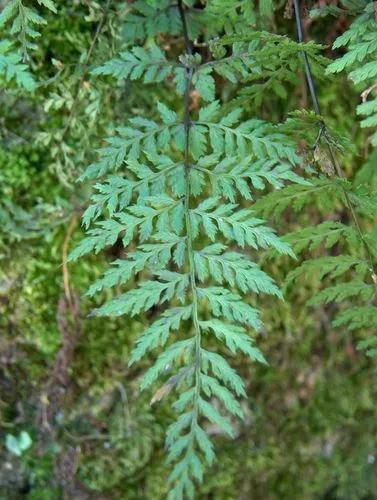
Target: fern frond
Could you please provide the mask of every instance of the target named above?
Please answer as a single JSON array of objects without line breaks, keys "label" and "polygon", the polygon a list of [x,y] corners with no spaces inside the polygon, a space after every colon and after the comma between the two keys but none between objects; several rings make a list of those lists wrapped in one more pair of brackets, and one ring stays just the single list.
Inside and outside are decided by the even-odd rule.
[{"label": "fern frond", "polygon": [[372,357],[376,357],[377,355],[377,336],[375,335],[374,335],[358,342],[357,347],[360,350],[364,350],[368,356]]},{"label": "fern frond", "polygon": [[179,197],[184,195],[184,168],[182,162],[175,162],[165,156],[160,156],[157,158],[150,157],[151,165],[128,159],[126,163],[122,165],[124,170],[128,171],[126,176],[113,175],[106,178],[103,183],[97,183],[94,187],[96,191],[91,197],[92,203],[86,210],[83,217],[83,224],[87,227],[103,213],[106,208],[110,216],[113,216],[115,212],[123,210],[129,206],[136,195],[136,201],[155,196],[162,192],[168,187],[170,187],[174,195]]},{"label": "fern frond", "polygon": [[244,32],[247,31],[247,27],[255,24],[257,19],[269,20],[272,16],[274,6],[272,0],[263,0],[258,6],[251,3],[246,0],[242,0],[235,2],[232,0],[213,0],[207,3],[205,10],[211,26],[216,26],[216,32],[220,32],[223,30],[228,34]]},{"label": "fern frond", "polygon": [[[136,240],[138,245],[135,251],[130,252],[90,288],[88,294],[92,295],[104,289],[123,286],[138,273],[138,287],[125,291],[93,312],[98,316],[136,315],[162,305],[163,311],[137,340],[130,359],[131,365],[158,348],[161,352],[144,375],[140,388],[147,389],[161,379],[166,379],[152,398],[153,403],[175,390],[180,394],[173,406],[179,415],[167,434],[168,461],[176,463],[170,475],[171,487],[170,498],[193,497],[194,481],[201,481],[205,463],[212,463],[214,456],[213,447],[206,432],[206,422],[213,423],[230,436],[234,435],[232,418],[243,416],[238,398],[245,395],[244,382],[222,355],[210,350],[217,343],[222,345],[221,352],[240,353],[257,362],[266,363],[249,331],[259,331],[262,326],[258,310],[250,305],[246,294],[269,294],[281,298],[281,292],[273,279],[251,260],[247,247],[257,251],[271,248],[282,254],[294,256],[292,248],[248,208],[240,208],[237,198],[252,199],[252,188],[263,190],[267,184],[280,188],[289,182],[307,185],[293,170],[300,162],[293,140],[278,127],[261,120],[242,121],[242,108],[236,108],[228,113],[222,113],[219,101],[215,101],[215,73],[227,79],[250,74],[254,55],[252,41],[241,48],[252,52],[244,56],[233,40],[232,56],[203,63],[199,54],[191,54],[188,45],[177,63],[168,63],[162,51],[153,47],[132,49],[115,62],[106,63],[94,72],[129,79],[142,78],[147,82],[174,78],[178,93],[184,93],[184,116],[160,102],[157,106],[160,121],[139,117],[129,119],[129,126],[117,129],[117,134],[108,140],[108,146],[99,150],[100,160],[89,166],[83,178],[107,177],[96,185],[91,204],[85,212],[83,222],[88,227],[94,222],[95,226],[87,230],[87,236],[71,254],[71,260],[92,251],[96,252],[120,239],[125,248]],[[193,88],[210,104],[199,109],[196,120],[191,116],[190,97]],[[282,42],[298,56],[297,47],[273,36],[271,44]],[[268,44],[268,37],[263,34],[262,41]],[[238,288],[244,297],[233,290]],[[181,14],[185,8],[179,3]],[[271,54],[272,46],[265,53]]]},{"label": "fern frond", "polygon": [[344,197],[344,188],[349,186],[344,180],[336,179],[330,179],[322,176],[318,178],[314,177],[310,179],[310,183],[302,184],[293,184],[288,186],[281,190],[277,190],[270,193],[257,201],[253,207],[256,213],[263,215],[264,217],[277,216],[281,215],[284,211],[290,208],[297,212],[309,204],[315,204],[324,208],[333,208],[334,204],[337,200],[342,201]]},{"label": "fern frond", "polygon": [[[322,224],[315,229],[311,228],[302,232],[299,250],[309,244],[315,249],[320,241],[330,248],[345,239],[353,254],[355,247],[367,260],[362,261],[350,255],[342,255],[309,260],[289,274],[288,281],[290,283],[303,273],[314,273],[321,279],[325,278],[334,279],[346,273],[352,277],[350,281],[325,288],[308,302],[313,305],[323,302],[327,303],[331,302],[340,303],[352,298],[352,304],[347,303],[348,308],[340,312],[333,322],[334,326],[348,325],[348,330],[376,328],[376,308],[374,304],[377,292],[377,279],[375,268],[375,255],[372,237],[364,233],[355,210],[375,218],[375,197],[366,186],[354,188],[346,181],[338,179],[334,184],[339,186],[343,203],[349,211],[356,228],[348,231],[341,225],[327,222]],[[367,100],[376,91],[375,77],[377,73],[376,55],[377,51],[377,40],[376,35],[377,23],[374,2],[366,2],[366,4],[353,4],[348,6],[354,15],[359,9],[363,10],[347,31],[334,42],[333,49],[347,45],[348,50],[344,55],[331,63],[327,69],[327,73],[337,73],[347,69],[350,78],[357,85],[370,85],[362,94],[363,103],[358,106],[357,113],[368,117],[361,122],[362,127],[377,127],[375,99]],[[332,151],[332,143],[326,137],[333,167],[339,177],[342,177],[341,169]],[[319,115],[319,106],[313,85],[310,89]],[[309,64],[306,60],[306,72],[308,80],[312,80]],[[374,337],[365,341],[365,349],[374,344]],[[371,143],[376,145],[377,133],[373,134]],[[354,302],[358,300],[363,301],[363,305],[355,307]],[[322,132],[327,128],[322,120]],[[337,198],[340,194],[338,189],[334,193]],[[369,354],[374,353],[372,348]]]},{"label": "fern frond", "polygon": [[217,338],[224,341],[226,345],[234,355],[239,350],[246,354],[252,359],[256,359],[261,362],[266,363],[265,359],[261,352],[256,348],[252,346],[252,339],[246,333],[245,328],[232,324],[225,323],[219,320],[214,319],[209,321],[201,321],[200,326],[204,331],[209,330],[215,334]]}]

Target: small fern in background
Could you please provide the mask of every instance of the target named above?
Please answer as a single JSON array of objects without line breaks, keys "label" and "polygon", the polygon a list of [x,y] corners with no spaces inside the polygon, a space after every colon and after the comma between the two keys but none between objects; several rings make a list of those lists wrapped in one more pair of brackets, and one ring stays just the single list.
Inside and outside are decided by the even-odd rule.
[{"label": "small fern in background", "polygon": [[[315,200],[317,205],[332,212],[342,208],[347,211],[352,225],[347,225],[337,219],[323,222],[317,226],[304,228],[286,236],[286,241],[291,243],[296,252],[314,251],[320,248],[339,254],[307,260],[288,274],[287,287],[301,278],[309,280],[329,280],[334,283],[313,296],[309,301],[310,305],[317,306],[322,303],[339,305],[339,309],[333,321],[333,326],[360,332],[358,348],[365,349],[368,355],[373,356],[377,354],[377,319],[376,228],[374,223],[377,206],[376,194],[370,191],[369,186],[353,185],[343,177],[342,169],[336,157],[336,148],[340,149],[339,139],[330,134],[322,117],[318,117],[319,132],[314,142],[314,134],[310,139],[310,125],[307,131],[308,135],[306,139],[313,144],[313,161],[322,173],[311,179],[311,186],[291,186],[267,196],[259,201],[255,209],[266,216],[281,215],[285,210],[293,208],[296,212]],[[362,94],[363,103],[358,108],[358,114],[371,115],[360,123],[362,127],[372,127],[376,125],[374,114],[376,101],[367,99],[376,89],[375,78],[377,71],[375,56],[377,46],[375,9],[374,2],[369,2],[362,13],[353,23],[349,29],[334,42],[334,49],[349,44],[349,51],[327,67],[327,73],[334,73],[351,68],[350,78],[357,84],[365,83],[370,85]],[[370,220],[366,227],[361,227],[358,213]],[[375,141],[375,133],[370,139],[373,146]],[[308,123],[315,126],[315,121],[308,119]],[[312,93],[313,101],[317,102],[316,95]],[[337,282],[341,278],[346,278],[344,282]],[[357,176],[356,180],[366,176]],[[339,252],[339,246],[345,253]]]},{"label": "small fern in background", "polygon": [[[361,14],[354,20],[349,29],[336,39],[332,48],[348,47],[347,53],[330,64],[327,69],[327,73],[337,73],[345,70],[349,73],[349,77],[358,88],[363,88],[361,95],[362,103],[357,106],[357,114],[364,117],[360,123],[361,127],[373,129],[370,139],[372,147],[377,147],[377,130],[377,14],[375,2],[367,2]],[[351,330],[359,330],[363,333],[365,338],[359,342],[359,348],[366,348],[368,355],[377,355],[377,285],[376,262],[377,258],[376,243],[376,226],[372,224],[372,232],[364,236],[359,230],[359,239],[363,239],[366,252],[367,263],[361,264],[355,263],[351,265],[356,267],[356,280],[345,284],[336,285],[330,289],[324,290],[311,301],[318,304],[322,299],[327,302],[331,300],[340,301],[350,297],[361,298],[363,302],[359,307],[350,307],[340,313],[334,321],[334,326],[346,326]],[[377,206],[377,200],[376,193],[371,193],[370,200],[372,222],[374,222]],[[370,161],[356,179],[363,179],[366,170],[370,168],[376,155],[375,150]],[[371,171],[371,178],[375,177],[375,172]],[[365,335],[369,331],[373,335]]]},{"label": "small fern in background", "polygon": [[[352,224],[347,224],[341,221],[339,216],[330,215],[328,219],[314,226],[304,227],[284,236],[284,240],[291,245],[297,255],[302,255],[303,262],[288,274],[285,287],[291,288],[292,283],[296,286],[315,282],[322,285],[330,281],[330,286],[317,293],[309,300],[308,305],[317,306],[321,304],[340,304],[332,324],[336,327],[345,327],[352,331],[360,330],[358,348],[363,349],[370,355],[375,355],[377,342],[376,330],[377,326],[377,309],[375,303],[377,291],[377,281],[375,271],[375,261],[377,256],[375,250],[375,230],[369,233]],[[296,214],[303,210],[315,207],[326,209],[331,213],[341,212],[342,207],[347,207],[347,199],[350,199],[358,211],[373,224],[377,207],[376,195],[371,196],[365,189],[356,189],[345,180],[320,176],[311,179],[311,186],[297,186],[293,185],[270,194],[259,200],[255,206],[256,212],[265,216],[280,218],[287,210],[293,210]],[[324,251],[333,255],[310,258],[311,253],[320,253]]]}]

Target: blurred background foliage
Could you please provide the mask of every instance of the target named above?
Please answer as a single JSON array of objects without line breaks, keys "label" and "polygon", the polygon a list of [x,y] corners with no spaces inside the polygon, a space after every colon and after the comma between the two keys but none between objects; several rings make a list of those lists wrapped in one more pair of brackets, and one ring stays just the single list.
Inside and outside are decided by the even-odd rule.
[{"label": "blurred background foliage", "polygon": [[[147,363],[127,368],[129,350],[148,318],[130,320],[87,317],[97,301],[83,296],[89,285],[101,274],[107,263],[122,255],[122,247],[116,244],[100,256],[92,256],[67,266],[66,255],[82,239],[80,220],[91,186],[76,182],[83,170],[93,159],[102,139],[132,114],[153,117],[154,102],[162,95],[171,107],[178,107],[171,96],[155,85],[147,86],[135,82],[119,83],[93,77],[89,70],[135,40],[159,36],[166,45],[178,43],[177,53],[183,48],[179,38],[161,33],[167,20],[160,20],[162,28],[144,26],[140,18],[135,20],[132,1],[58,0],[58,12],[42,11],[47,23],[39,28],[42,34],[26,63],[38,84],[33,93],[1,81],[0,156],[0,499],[166,499],[166,467],[164,463],[164,431],[171,420],[169,400],[150,406],[151,393],[139,393],[138,380]],[[218,459],[197,496],[204,499],[377,499],[377,427],[375,401],[376,363],[356,350],[352,333],[331,327],[332,306],[310,308],[305,305],[319,285],[310,281],[287,289],[285,303],[264,297],[262,307],[266,329],[259,338],[259,346],[268,358],[269,366],[256,366],[244,360],[233,360],[247,384],[249,397],[245,404],[246,420],[238,429],[235,441],[217,436]],[[356,88],[343,77],[327,78],[317,74],[322,112],[331,127],[353,145],[343,156],[343,164],[349,180],[358,175],[368,154],[367,131],[360,128],[354,110],[360,99]],[[256,2],[245,23],[241,9],[230,13],[228,30],[262,28],[295,37],[295,27],[290,1]],[[246,112],[280,122],[294,109],[312,107],[302,72],[297,73],[297,82],[286,84],[287,94],[268,92],[261,102],[243,98]],[[306,9],[339,2],[307,2],[303,12],[307,37],[328,46],[351,22],[345,14],[312,20]],[[285,213],[284,233],[324,220],[329,214],[320,203],[301,210],[298,214]],[[280,283],[296,264],[289,259],[266,260],[265,265]],[[223,85],[223,96],[237,93],[234,85]],[[195,8],[190,29],[195,30]],[[329,47],[324,54],[332,57]]]}]

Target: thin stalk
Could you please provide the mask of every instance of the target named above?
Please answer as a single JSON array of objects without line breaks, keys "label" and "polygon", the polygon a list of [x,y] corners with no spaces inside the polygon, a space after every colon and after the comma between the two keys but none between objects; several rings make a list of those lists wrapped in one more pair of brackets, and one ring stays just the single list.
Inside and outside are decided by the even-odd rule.
[{"label": "thin stalk", "polygon": [[[348,208],[365,251],[366,256],[369,263],[373,281],[375,282],[374,278],[377,274],[372,253],[362,231],[358,217],[350,198],[345,188],[342,187],[343,194],[345,198],[347,207]],[[309,59],[306,53],[302,52],[304,60],[305,75],[312,100],[314,109],[317,115],[321,116],[321,112],[318,97],[314,80],[312,73]],[[335,152],[331,144],[326,137],[326,133],[327,127],[322,117],[321,119],[319,136],[317,142],[323,136],[325,140],[329,157],[335,172],[339,178],[344,179],[345,176],[338,160]],[[300,4],[299,0],[294,0],[294,5],[296,24],[299,43],[304,43],[304,36],[300,8]]]},{"label": "thin stalk", "polygon": [[[192,315],[195,338],[194,353],[194,367],[195,385],[194,408],[194,417],[192,422],[192,426],[196,426],[198,415],[198,401],[200,396],[201,362],[201,333],[198,315],[198,295],[196,283],[193,243],[191,222],[190,217],[190,207],[191,187],[190,182],[191,168],[189,144],[190,144],[190,130],[192,125],[190,113],[190,95],[192,80],[194,69],[186,67],[186,85],[184,99],[184,118],[183,122],[185,133],[185,143],[184,160],[186,189],[184,202],[185,212],[185,221],[187,236],[187,249],[191,292],[192,298]],[[182,22],[186,53],[192,55],[192,47],[188,35],[185,13],[181,0],[178,0],[178,6]]]},{"label": "thin stalk", "polygon": [[190,55],[192,54],[192,44],[189,38],[187,24],[184,6],[183,5],[182,0],[178,0],[178,7],[181,20],[182,24],[185,47],[186,53]]},{"label": "thin stalk", "polygon": [[[319,102],[318,99],[314,80],[312,74],[309,60],[307,54],[303,52],[304,63],[305,69],[305,73],[308,86],[312,98],[313,104],[316,114],[321,115]],[[298,36],[299,43],[304,43],[304,37],[301,16],[300,11],[299,0],[294,0],[294,5],[296,24]]]},{"label": "thin stalk", "polygon": [[80,91],[84,83],[86,77],[88,73],[89,69],[88,65],[94,49],[103,28],[107,16],[109,12],[112,0],[107,0],[106,4],[105,4],[102,16],[98,24],[87,54],[85,58],[84,65],[84,69],[78,83],[76,94],[73,101],[70,113],[68,117],[67,121],[62,133],[61,140],[62,141],[67,133],[75,116],[77,111],[77,107],[80,95]]}]

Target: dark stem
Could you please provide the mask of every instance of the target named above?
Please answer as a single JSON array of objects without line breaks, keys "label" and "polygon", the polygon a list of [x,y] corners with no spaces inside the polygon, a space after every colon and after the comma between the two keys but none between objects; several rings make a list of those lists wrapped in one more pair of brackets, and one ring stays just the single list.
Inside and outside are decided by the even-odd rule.
[{"label": "dark stem", "polygon": [[[305,73],[308,86],[312,98],[314,109],[317,115],[321,115],[320,107],[318,99],[315,85],[310,66],[309,60],[307,54],[303,52],[304,63],[305,67]],[[298,41],[303,44],[304,41],[304,36],[302,23],[300,11],[299,0],[294,0],[294,8],[295,12],[296,24],[298,36]]]},{"label": "dark stem", "polygon": [[187,24],[185,13],[185,10],[183,5],[182,0],[178,0],[178,7],[182,24],[183,30],[183,34],[185,43],[185,47],[187,54],[191,55],[192,53],[192,44],[189,38]]}]

